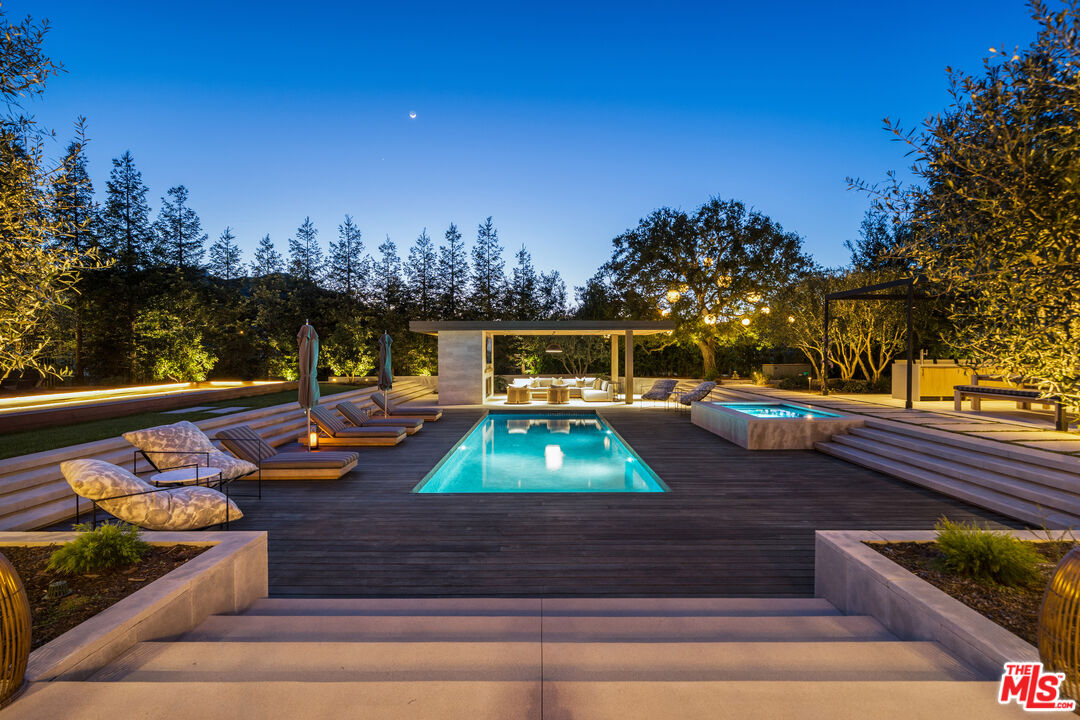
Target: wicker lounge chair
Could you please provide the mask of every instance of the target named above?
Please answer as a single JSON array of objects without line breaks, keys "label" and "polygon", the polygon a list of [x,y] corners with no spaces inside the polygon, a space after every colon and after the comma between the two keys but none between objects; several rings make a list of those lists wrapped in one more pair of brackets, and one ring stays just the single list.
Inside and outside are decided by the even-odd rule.
[{"label": "wicker lounge chair", "polygon": [[701,383],[689,391],[678,396],[678,402],[683,405],[690,406],[693,402],[704,400],[712,391],[716,386],[716,382],[707,381]]},{"label": "wicker lounge chair", "polygon": [[258,466],[261,477],[267,479],[322,480],[339,478],[354,468],[359,460],[359,453],[346,451],[294,452],[280,452],[268,443],[254,430],[245,424],[218,431],[215,437],[225,448],[238,457]]},{"label": "wicker lounge chair", "polygon": [[403,406],[399,407],[386,400],[384,405],[384,399],[381,393],[377,392],[372,395],[373,402],[381,409],[385,411],[391,416],[420,418],[424,420],[433,422],[439,420],[442,416],[442,411],[439,407],[419,406]]},{"label": "wicker lounge chair", "polygon": [[422,429],[424,421],[422,418],[396,417],[383,418],[373,417],[364,409],[350,401],[345,401],[336,405],[336,409],[355,427],[403,427],[408,435],[412,435]]},{"label": "wicker lounge chair", "polygon": [[[406,438],[406,430],[401,426],[367,427],[347,427],[341,417],[325,406],[315,406],[310,412],[313,421],[325,437],[319,437],[319,444],[334,446],[384,446],[395,445]],[[301,440],[307,443],[307,432]]]}]

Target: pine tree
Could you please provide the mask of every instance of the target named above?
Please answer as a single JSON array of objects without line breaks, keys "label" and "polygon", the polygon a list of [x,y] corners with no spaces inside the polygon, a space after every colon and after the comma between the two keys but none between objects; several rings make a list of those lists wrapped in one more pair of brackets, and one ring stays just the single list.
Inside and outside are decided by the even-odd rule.
[{"label": "pine tree", "polygon": [[387,234],[386,241],[378,246],[379,255],[373,263],[372,283],[373,303],[378,311],[385,312],[396,309],[400,304],[402,287],[401,274],[401,262],[394,243]]},{"label": "pine tree", "polygon": [[328,286],[354,300],[362,296],[365,292],[368,284],[369,262],[365,256],[361,233],[349,215],[345,215],[344,221],[339,227],[339,240],[330,242],[329,273],[327,279]]},{"label": "pine tree", "polygon": [[568,314],[567,301],[567,290],[566,285],[558,271],[554,270],[546,273],[541,273],[537,291],[539,302],[539,315],[541,319],[549,319],[553,320],[565,318]]},{"label": "pine tree", "polygon": [[[81,117],[76,121],[76,138],[68,145],[59,173],[53,180],[55,203],[53,214],[60,243],[78,255],[99,251],[98,206],[93,197],[93,187],[87,171],[85,118]],[[85,359],[84,347],[86,330],[85,326],[86,302],[80,294],[70,304],[73,323],[73,356],[74,373],[78,382],[84,381]]]},{"label": "pine tree", "polygon": [[102,243],[110,257],[114,258],[126,275],[146,264],[153,242],[153,235],[149,218],[150,209],[146,201],[148,189],[142,180],[141,174],[135,167],[132,154],[128,150],[121,157],[112,159],[113,167],[107,185],[107,192],[104,212],[102,216]]},{"label": "pine tree", "polygon": [[438,303],[440,319],[452,320],[461,318],[465,312],[468,272],[466,250],[462,237],[455,224],[451,223],[445,234],[446,245],[440,246],[438,268],[439,281],[438,294]]},{"label": "pine tree", "polygon": [[98,206],[94,199],[93,186],[87,171],[85,118],[81,117],[76,121],[76,137],[67,147],[60,171],[52,180],[56,204],[53,215],[59,226],[59,240],[78,254],[99,248]]},{"label": "pine tree", "polygon": [[540,305],[538,301],[537,288],[538,280],[531,256],[523,244],[520,250],[514,255],[517,262],[513,270],[506,304],[509,316],[516,320],[536,320],[540,310]]},{"label": "pine tree", "polygon": [[500,301],[506,284],[504,273],[505,261],[502,256],[503,247],[498,244],[497,231],[490,216],[478,228],[477,240],[472,250],[473,263],[472,274],[473,293],[472,298],[473,309],[480,319],[491,320],[499,318],[502,310]]},{"label": "pine tree", "polygon": [[162,197],[162,205],[154,229],[157,239],[155,255],[159,264],[175,267],[180,269],[197,268],[201,266],[207,234],[202,231],[201,221],[198,215],[188,204],[189,192],[183,184],[168,189],[166,197]]},{"label": "pine tree", "polygon": [[289,238],[289,265],[288,270],[294,277],[311,284],[319,284],[323,276],[323,253],[317,239],[318,231],[309,217],[305,217],[304,222],[297,230],[295,239]]},{"label": "pine tree", "polygon": [[405,269],[410,295],[419,316],[424,319],[431,319],[435,310],[437,291],[437,278],[438,262],[433,243],[425,228],[419,236],[410,250]]},{"label": "pine tree", "polygon": [[277,251],[269,235],[265,235],[260,241],[254,253],[254,258],[250,266],[250,274],[254,277],[262,277],[282,272],[284,268],[283,258]]},{"label": "pine tree", "polygon": [[235,236],[232,232],[231,228],[227,226],[216,241],[211,246],[209,252],[209,262],[208,269],[211,275],[218,277],[227,282],[237,278],[242,271],[241,252],[235,241]]}]

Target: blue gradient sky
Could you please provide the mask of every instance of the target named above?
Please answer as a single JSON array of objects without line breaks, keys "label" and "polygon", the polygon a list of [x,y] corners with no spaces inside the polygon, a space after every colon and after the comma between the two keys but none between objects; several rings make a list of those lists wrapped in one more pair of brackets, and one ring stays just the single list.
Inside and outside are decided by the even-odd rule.
[{"label": "blue gradient sky", "polygon": [[1028,44],[1035,31],[1021,0],[886,3],[828,2],[613,4],[586,8],[512,3],[460,7],[455,3],[182,3],[15,0],[3,4],[9,18],[29,13],[52,20],[47,49],[69,72],[52,80],[44,100],[30,106],[41,123],[58,131],[57,156],[77,114],[89,118],[91,174],[100,193],[113,157],[130,148],[149,186],[154,214],[168,186],[184,183],[211,239],[231,224],[248,260],[256,239],[269,232],[281,251],[306,214],[312,216],[326,245],[347,211],[356,218],[370,251],[389,233],[403,255],[423,226],[438,240],[451,220],[471,239],[484,216],[493,215],[508,255],[525,242],[540,269],[558,268],[571,286],[581,284],[609,255],[611,238],[660,205],[692,207],[714,194],[741,199],[801,234],[818,261],[833,265],[847,260],[842,242],[855,235],[868,199],[845,188],[847,174],[875,180],[905,165],[904,151],[880,129],[886,114],[912,124],[947,104],[945,66],[976,70],[990,45]]}]

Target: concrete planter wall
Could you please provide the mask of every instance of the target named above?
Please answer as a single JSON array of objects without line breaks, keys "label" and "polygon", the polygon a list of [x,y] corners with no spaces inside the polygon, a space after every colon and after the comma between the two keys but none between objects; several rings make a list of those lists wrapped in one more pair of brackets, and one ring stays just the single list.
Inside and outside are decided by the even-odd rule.
[{"label": "concrete planter wall", "polygon": [[[1039,661],[1038,649],[867,546],[863,542],[923,542],[935,540],[936,533],[929,531],[817,531],[815,543],[815,594],[828,600],[844,613],[871,615],[902,640],[933,640],[988,679],[997,679],[1002,674],[1004,662]],[[1045,535],[1016,531],[1013,535],[1022,540],[1046,540]]]},{"label": "concrete planter wall", "polygon": [[[268,596],[267,534],[263,532],[145,532],[142,537],[153,545],[209,545],[209,550],[151,583],[31,653],[26,676],[27,681],[74,680],[86,678],[137,643],[143,641],[174,638],[194,628],[210,615],[237,613],[247,608],[256,600]],[[0,552],[4,547],[59,544],[73,539],[77,533],[33,532],[0,532]]]}]

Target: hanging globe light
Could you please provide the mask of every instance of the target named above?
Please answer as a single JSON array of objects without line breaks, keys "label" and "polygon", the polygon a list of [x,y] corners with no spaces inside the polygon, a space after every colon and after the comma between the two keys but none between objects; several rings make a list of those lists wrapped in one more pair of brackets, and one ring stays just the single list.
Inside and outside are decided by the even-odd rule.
[{"label": "hanging globe light", "polygon": [[745,327],[750,325],[752,323],[751,322],[750,318],[745,317],[740,320],[741,325]]},{"label": "hanging globe light", "polygon": [[681,295],[680,291],[673,289],[666,292],[666,298],[669,303],[675,303],[680,299]]}]

